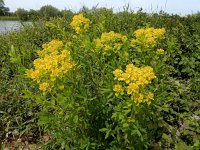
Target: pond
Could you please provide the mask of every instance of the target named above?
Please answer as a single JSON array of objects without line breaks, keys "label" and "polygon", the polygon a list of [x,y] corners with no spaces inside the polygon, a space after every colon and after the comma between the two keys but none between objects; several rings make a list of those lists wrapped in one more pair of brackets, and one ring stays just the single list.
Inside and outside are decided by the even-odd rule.
[{"label": "pond", "polygon": [[[18,21],[0,21],[0,34],[7,33],[5,32],[15,31],[21,28],[22,27],[22,23]],[[30,22],[25,22],[25,24],[30,24]]]}]

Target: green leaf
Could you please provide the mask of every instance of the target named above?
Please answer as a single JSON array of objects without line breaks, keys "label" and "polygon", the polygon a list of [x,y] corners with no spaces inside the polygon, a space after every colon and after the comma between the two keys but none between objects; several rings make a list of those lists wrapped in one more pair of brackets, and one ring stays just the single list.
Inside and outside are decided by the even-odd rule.
[{"label": "green leaf", "polygon": [[183,142],[179,142],[179,143],[175,145],[175,150],[191,150],[191,149],[187,144]]},{"label": "green leaf", "polygon": [[104,128],[98,130],[101,132],[106,132],[110,129]]},{"label": "green leaf", "polygon": [[123,123],[122,127],[123,125],[123,128],[128,128],[129,126],[129,124],[127,123]]},{"label": "green leaf", "polygon": [[75,115],[73,119],[74,124],[75,123],[78,123],[78,115]]},{"label": "green leaf", "polygon": [[105,139],[107,139],[109,137],[111,130],[108,130],[106,133]]}]

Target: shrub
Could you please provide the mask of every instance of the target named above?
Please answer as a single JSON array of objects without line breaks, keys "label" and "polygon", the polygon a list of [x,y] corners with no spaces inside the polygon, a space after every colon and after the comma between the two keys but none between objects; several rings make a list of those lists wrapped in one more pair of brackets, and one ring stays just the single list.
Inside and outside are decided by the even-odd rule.
[{"label": "shrub", "polygon": [[[106,149],[110,148],[133,149],[133,148],[140,149],[146,148],[152,143],[151,139],[156,136],[149,133],[150,127],[154,125],[150,118],[154,110],[150,104],[154,98],[153,93],[156,90],[153,86],[149,85],[156,76],[155,75],[152,67],[156,69],[156,73],[160,71],[158,66],[165,62],[158,60],[164,52],[160,49],[156,50],[154,49],[159,39],[164,36],[165,30],[161,29],[146,28],[135,31],[136,39],[127,39],[127,37],[114,32],[102,33],[101,37],[91,41],[87,34],[89,20],[82,15],[74,16],[71,26],[76,30],[76,35],[69,35],[74,38],[62,42],[54,40],[42,46],[44,50],[38,51],[39,58],[34,61],[35,70],[28,70],[27,75],[35,81],[36,85],[39,84],[40,94],[33,94],[29,91],[26,92],[28,97],[35,98],[41,109],[39,116],[39,123],[45,126],[46,131],[54,137],[54,148],[62,147],[68,149]],[[127,51],[126,60],[120,52]],[[132,65],[134,59],[138,59],[137,66]],[[148,49],[148,57],[143,56]],[[126,66],[126,70],[116,69]],[[140,41],[135,45],[132,41]],[[114,79],[119,83],[114,84]],[[153,132],[158,129],[153,127]],[[145,66],[148,64],[153,67]],[[135,55],[131,55],[134,51]],[[157,54],[155,57],[150,57]],[[144,32],[142,30],[151,32]]]}]

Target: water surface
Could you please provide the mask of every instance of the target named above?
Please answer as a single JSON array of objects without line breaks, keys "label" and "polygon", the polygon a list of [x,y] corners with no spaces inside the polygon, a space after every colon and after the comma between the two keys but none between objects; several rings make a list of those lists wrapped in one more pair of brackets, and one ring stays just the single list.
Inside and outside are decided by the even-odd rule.
[{"label": "water surface", "polygon": [[[21,22],[17,21],[0,21],[0,34],[7,33],[8,32],[15,31],[21,28],[22,26]],[[28,22],[24,24],[30,23]]]}]

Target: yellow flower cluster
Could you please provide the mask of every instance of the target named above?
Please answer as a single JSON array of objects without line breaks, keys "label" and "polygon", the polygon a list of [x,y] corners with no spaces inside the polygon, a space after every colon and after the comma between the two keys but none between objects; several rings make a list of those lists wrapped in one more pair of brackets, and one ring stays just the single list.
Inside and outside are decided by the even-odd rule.
[{"label": "yellow flower cluster", "polygon": [[123,44],[127,41],[127,37],[124,35],[117,33],[113,32],[115,31],[109,31],[111,32],[106,33],[108,32],[102,33],[101,38],[99,38],[95,40],[96,42],[96,48],[101,51],[102,51],[104,55],[111,55],[112,52],[116,53],[122,48]]},{"label": "yellow flower cluster", "polygon": [[139,44],[139,46],[143,45],[145,47],[143,48],[154,47],[156,45],[157,41],[158,40],[163,38],[165,33],[166,32],[164,28],[157,29],[153,28],[141,28],[143,29],[139,29],[134,32],[135,40],[134,38],[131,42],[133,47],[138,46]]},{"label": "yellow flower cluster", "polygon": [[39,89],[42,91],[50,91],[51,89],[54,85],[55,80],[61,78],[68,73],[68,71],[72,69],[73,68],[75,64],[71,61],[70,52],[64,48],[64,43],[63,45],[62,41],[57,40],[53,40],[47,44],[44,44],[43,46],[43,50],[39,51],[38,52],[39,58],[35,60],[34,59],[33,65],[34,63],[34,69],[27,70],[27,76],[35,81],[39,84]]},{"label": "yellow flower cluster", "polygon": [[155,75],[153,71],[153,70],[154,69],[149,66],[144,67],[140,68],[137,67],[132,64],[130,64],[126,66],[126,70],[124,71],[123,71],[120,69],[116,69],[113,73],[115,77],[115,80],[123,82],[124,83],[120,84],[114,85],[113,89],[115,92],[116,96],[123,95],[125,90],[128,95],[131,95],[131,97],[137,105],[138,104],[143,103],[145,102],[149,104],[150,104],[153,99],[154,96],[153,93],[149,92],[145,89],[148,84],[150,84],[153,79],[157,77]]},{"label": "yellow flower cluster", "polygon": [[78,34],[83,34],[83,33],[87,32],[87,31],[89,28],[90,20],[89,19],[84,17],[82,13],[78,15],[76,15],[74,16],[72,22],[70,24],[76,32]]}]

